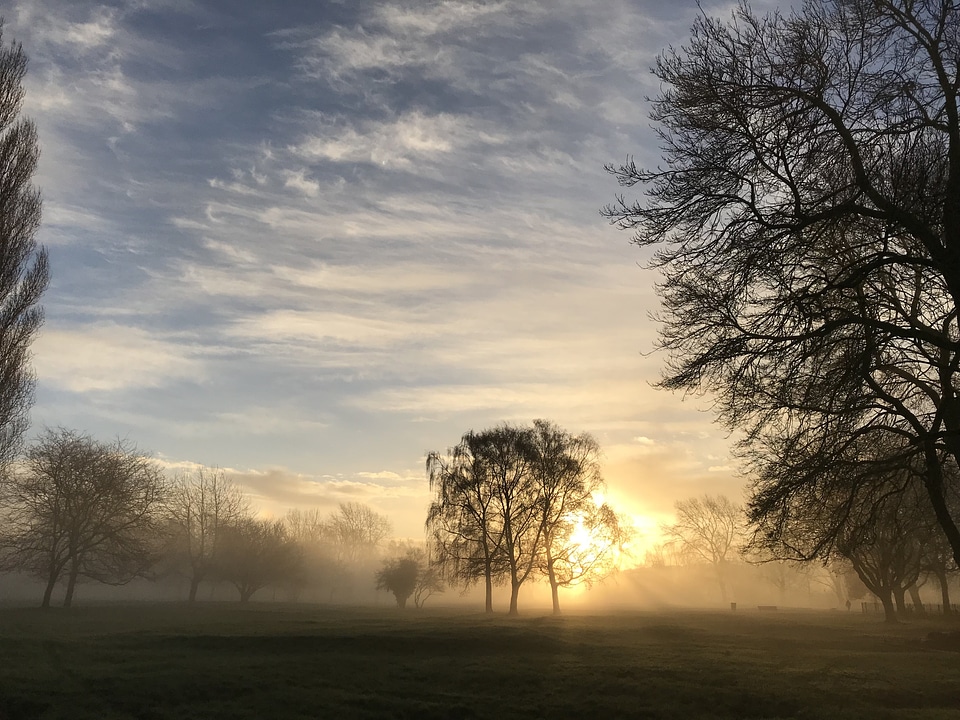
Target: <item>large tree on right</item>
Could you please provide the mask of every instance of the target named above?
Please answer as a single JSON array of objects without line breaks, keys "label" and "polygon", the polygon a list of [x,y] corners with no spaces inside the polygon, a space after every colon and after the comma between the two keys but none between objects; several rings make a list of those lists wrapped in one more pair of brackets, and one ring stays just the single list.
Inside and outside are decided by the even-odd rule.
[{"label": "large tree on right", "polygon": [[834,461],[857,462],[857,448],[897,448],[890,465],[918,467],[927,499],[959,562],[960,539],[951,483],[960,453],[960,326],[960,77],[960,4],[944,0],[808,0],[800,9],[758,17],[743,3],[729,19],[698,18],[687,45],[661,53],[654,70],[663,88],[651,112],[662,143],[663,162],[655,169],[641,169],[631,160],[608,168],[625,187],[641,184],[647,197],[637,202],[621,197],[603,212],[620,227],[632,230],[637,245],[654,247],[665,314],[661,342],[669,357],[663,387],[713,393],[721,422],[742,432],[740,449],[760,472],[747,512],[768,538],[782,531],[797,499],[809,496]]}]

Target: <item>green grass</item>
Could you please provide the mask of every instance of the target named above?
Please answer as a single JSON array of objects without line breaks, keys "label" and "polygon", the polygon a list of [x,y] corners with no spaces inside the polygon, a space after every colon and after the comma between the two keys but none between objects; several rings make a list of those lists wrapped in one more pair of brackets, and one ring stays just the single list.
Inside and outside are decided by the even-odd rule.
[{"label": "green grass", "polygon": [[559,617],[525,616],[515,619],[449,610],[405,611],[299,606],[201,604],[197,606],[144,604],[74,608],[70,610],[0,609],[0,720],[31,718],[412,718],[764,718],[955,718],[960,716],[960,653],[933,649],[923,641],[928,631],[957,626],[920,620],[887,628],[878,617],[844,613],[671,612]]}]

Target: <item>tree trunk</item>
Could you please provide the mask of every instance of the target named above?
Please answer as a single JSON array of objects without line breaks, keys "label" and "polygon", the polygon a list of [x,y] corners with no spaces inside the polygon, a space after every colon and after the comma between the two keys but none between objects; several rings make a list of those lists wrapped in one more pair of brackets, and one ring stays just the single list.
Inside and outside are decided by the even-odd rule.
[{"label": "tree trunk", "polygon": [[896,623],[898,622],[896,609],[893,602],[890,592],[883,592],[879,597],[883,607],[885,616],[885,621],[888,623]]},{"label": "tree trunk", "polygon": [[493,613],[492,596],[492,571],[488,565],[485,575],[485,613]]},{"label": "tree trunk", "polygon": [[51,568],[41,605],[42,608],[50,608],[52,594],[58,579],[59,571]]},{"label": "tree trunk", "polygon": [[913,605],[915,614],[921,615],[925,615],[926,613],[917,585],[913,584],[908,589]]},{"label": "tree trunk", "polygon": [[405,609],[407,600],[407,597],[400,595],[395,595],[397,605],[399,609]]},{"label": "tree trunk", "polygon": [[[947,505],[944,489],[943,473],[938,451],[932,439],[924,442],[924,451],[926,463],[926,471],[923,476],[925,486],[939,524],[946,536],[953,552],[954,562],[960,567],[960,531]],[[948,430],[955,431],[960,423],[955,402],[946,403],[945,420]],[[956,463],[960,466],[960,441],[955,432],[948,432],[944,438],[949,450]]]},{"label": "tree trunk", "polygon": [[552,607],[554,615],[560,615],[560,610],[558,589],[558,585],[554,568],[554,559],[550,550],[550,546],[548,544],[546,555],[547,563],[548,579],[550,584],[551,590]]},{"label": "tree trunk", "polygon": [[188,600],[191,603],[195,603],[198,590],[200,582],[200,576],[194,575],[191,579]]},{"label": "tree trunk", "polygon": [[896,604],[897,613],[902,616],[907,616],[907,610],[905,600],[906,589],[898,586],[893,589],[893,594]]},{"label": "tree trunk", "polygon": [[511,581],[511,592],[510,605],[508,613],[509,615],[514,616],[518,615],[518,596],[521,584],[516,581]]},{"label": "tree trunk", "polygon": [[949,615],[952,611],[948,583],[946,573],[938,570],[933,574],[935,574],[941,593],[942,610],[944,615]]},{"label": "tree trunk", "polygon": [[68,584],[63,606],[66,607],[71,607],[75,588],[79,572],[79,561],[75,558],[71,566],[71,567],[68,579]]}]

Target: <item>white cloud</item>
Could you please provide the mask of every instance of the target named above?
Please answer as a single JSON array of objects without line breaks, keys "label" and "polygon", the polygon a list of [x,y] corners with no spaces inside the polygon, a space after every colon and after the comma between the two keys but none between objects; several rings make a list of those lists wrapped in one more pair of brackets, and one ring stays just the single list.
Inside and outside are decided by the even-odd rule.
[{"label": "white cloud", "polygon": [[306,138],[293,149],[299,156],[311,161],[324,160],[335,162],[360,162],[408,167],[413,161],[453,152],[480,145],[495,145],[503,142],[505,138],[485,128],[475,119],[444,113],[429,115],[419,111],[413,111],[390,121],[382,122],[364,122],[358,127],[328,127],[323,133]]},{"label": "white cloud", "polygon": [[226,332],[229,337],[246,340],[255,343],[267,343],[293,340],[304,344],[323,343],[344,344],[372,348],[385,348],[408,336],[408,329],[388,319],[379,319],[326,311],[301,311],[284,309],[246,317],[235,321]]},{"label": "white cloud", "polygon": [[390,31],[423,37],[457,28],[475,28],[486,19],[492,19],[509,7],[506,3],[499,2],[483,3],[454,1],[447,2],[416,5],[412,7],[404,7],[394,4],[388,4],[377,9],[377,16]]},{"label": "white cloud", "polygon": [[74,392],[109,391],[149,387],[159,387],[173,380],[203,380],[205,367],[198,359],[191,357],[181,342],[155,336],[142,329],[112,324],[104,324],[68,329],[45,329],[34,344],[34,364],[41,382],[55,385]]},{"label": "white cloud", "polygon": [[310,197],[316,197],[319,193],[321,188],[320,183],[313,179],[307,177],[306,171],[302,170],[296,171],[287,171],[284,186],[295,190],[305,196]]}]

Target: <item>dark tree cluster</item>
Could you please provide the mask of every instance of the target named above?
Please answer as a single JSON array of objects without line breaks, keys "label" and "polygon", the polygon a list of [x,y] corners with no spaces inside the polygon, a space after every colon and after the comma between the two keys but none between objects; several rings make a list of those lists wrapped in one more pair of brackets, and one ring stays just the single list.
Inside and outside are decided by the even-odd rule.
[{"label": "dark tree cluster", "polygon": [[497,583],[508,582],[511,590],[509,612],[516,615],[520,588],[530,577],[545,576],[551,587],[554,612],[559,612],[559,588],[596,579],[610,573],[627,538],[627,530],[609,506],[594,501],[604,486],[599,471],[600,449],[589,434],[573,435],[542,419],[527,427],[504,424],[482,431],[465,433],[458,444],[444,454],[429,453],[426,469],[435,498],[428,512],[427,527],[435,549],[437,563],[446,579],[467,585],[480,581],[484,583],[486,612],[492,612],[492,589]]},{"label": "dark tree cluster", "polygon": [[375,575],[377,589],[388,591],[394,595],[398,608],[404,609],[408,600],[412,597],[416,608],[422,608],[428,599],[435,594],[444,592],[445,586],[435,563],[430,563],[427,553],[423,548],[413,547],[399,555],[384,560],[382,566]]},{"label": "dark tree cluster", "polygon": [[[811,558],[840,553],[853,558],[852,540],[879,549],[909,514],[934,522],[955,563],[960,560],[957,485],[960,450],[960,325],[960,76],[960,5],[939,0],[811,0],[788,12],[759,17],[742,3],[729,20],[700,17],[685,47],[664,51],[653,70],[664,87],[652,110],[662,144],[663,164],[655,169],[640,169],[632,161],[608,168],[624,186],[643,186],[647,200],[633,203],[622,197],[604,213],[622,228],[633,230],[636,244],[657,248],[652,265],[660,270],[664,317],[661,345],[669,356],[664,388],[712,392],[721,421],[741,434],[740,450],[755,480],[748,508],[759,542]],[[893,593],[910,579],[897,574],[873,585]],[[904,546],[886,560],[886,574],[910,552]]]}]

